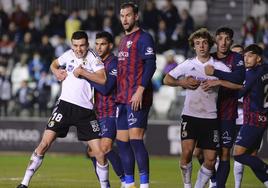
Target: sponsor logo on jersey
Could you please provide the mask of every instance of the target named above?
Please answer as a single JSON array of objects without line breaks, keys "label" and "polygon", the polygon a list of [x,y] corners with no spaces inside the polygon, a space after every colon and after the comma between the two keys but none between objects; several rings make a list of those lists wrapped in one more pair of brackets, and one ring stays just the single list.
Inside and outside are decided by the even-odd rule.
[{"label": "sponsor logo on jersey", "polygon": [[119,107],[116,107],[116,118],[118,118],[119,114]]},{"label": "sponsor logo on jersey", "polygon": [[[219,137],[218,130],[214,130],[213,135],[213,142],[218,143],[219,143]],[[217,147],[217,146],[216,145],[216,147]]]},{"label": "sponsor logo on jersey", "polygon": [[244,64],[243,60],[240,60],[237,64],[237,66],[243,66]]},{"label": "sponsor logo on jersey", "polygon": [[152,47],[147,47],[146,50],[145,55],[153,55],[154,53],[154,51]]},{"label": "sponsor logo on jersey", "polygon": [[129,126],[130,125],[132,125],[136,123],[137,121],[137,117],[136,119],[133,113],[131,113],[128,117]]},{"label": "sponsor logo on jersey", "polygon": [[117,76],[117,70],[115,69],[113,69],[108,73],[113,76]]},{"label": "sponsor logo on jersey", "polygon": [[132,46],[133,42],[131,41],[127,41],[127,45],[126,43],[127,48],[130,48]]}]

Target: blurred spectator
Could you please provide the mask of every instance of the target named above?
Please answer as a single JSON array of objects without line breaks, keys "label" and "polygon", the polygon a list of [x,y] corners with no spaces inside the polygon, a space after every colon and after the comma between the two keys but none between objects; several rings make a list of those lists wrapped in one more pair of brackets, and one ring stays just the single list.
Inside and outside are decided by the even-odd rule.
[{"label": "blurred spectator", "polygon": [[165,65],[162,73],[163,75],[163,79],[167,73],[168,73],[177,66],[177,63],[174,58],[175,58],[175,51],[173,50],[169,50],[164,53],[166,60],[166,65]]},{"label": "blurred spectator", "polygon": [[34,26],[38,31],[42,31],[45,30],[46,23],[47,24],[49,24],[45,22],[45,18],[43,14],[42,9],[40,7],[34,10],[35,11],[32,19]]},{"label": "blurred spectator", "polygon": [[3,33],[7,32],[7,30],[9,23],[8,15],[7,14],[4,10],[2,5],[1,4],[0,2],[0,37]]},{"label": "blurred spectator", "polygon": [[177,24],[176,28],[173,33],[171,38],[172,44],[172,46],[178,49],[182,49],[183,50],[183,54],[187,59],[188,55],[189,47],[188,39],[191,33],[193,32],[194,28],[194,21],[192,17],[187,9],[183,9],[181,12],[181,23],[179,24]]},{"label": "blurred spectator", "polygon": [[13,69],[11,74],[12,88],[12,95],[14,96],[17,92],[18,88],[19,88],[22,81],[25,80],[29,80],[30,78],[29,72],[27,64],[28,59],[28,55],[24,53],[20,55],[20,57],[19,62],[16,63],[14,68]]},{"label": "blurred spectator", "polygon": [[55,4],[53,7],[52,12],[49,17],[49,24],[47,28],[47,32],[51,35],[49,36],[57,35],[61,36],[65,36],[65,22],[67,18],[63,12],[59,4]]},{"label": "blurred spectator", "polygon": [[239,54],[243,54],[244,49],[242,45],[238,44],[233,44],[231,47],[231,51],[239,53]]},{"label": "blurred spectator", "polygon": [[181,22],[180,15],[179,17],[179,12],[176,6],[174,5],[172,0],[165,0],[165,6],[163,7],[161,16],[164,21],[166,24],[167,36],[170,37],[175,29],[177,24]]},{"label": "blurred spectator", "polygon": [[18,27],[19,30],[23,35],[26,30],[27,30],[29,21],[30,20],[29,17],[28,13],[23,11],[21,8],[22,7],[18,4],[16,4],[15,7],[15,11],[12,13],[10,18],[12,22],[14,22]]},{"label": "blurred spectator", "polygon": [[253,37],[254,42],[255,41],[255,37],[257,32],[258,27],[256,21],[254,17],[250,16],[249,16],[246,20],[244,24],[243,23],[241,33],[243,40],[243,42],[248,41],[250,37],[251,38]]},{"label": "blurred spectator", "polygon": [[70,42],[72,34],[76,31],[80,30],[81,26],[81,21],[79,17],[79,13],[78,10],[73,10],[68,18],[65,22],[65,28],[67,41],[68,39]]},{"label": "blurred spectator", "polygon": [[96,8],[91,8],[88,11],[88,13],[87,17],[82,23],[82,29],[86,31],[93,32],[99,31],[102,30],[102,26],[103,20],[102,16],[98,14],[98,12]]},{"label": "blurred spectator", "polygon": [[115,36],[119,35],[119,34],[122,30],[121,25],[114,9],[114,7],[110,6],[105,10],[105,12],[104,16],[107,17],[109,17],[111,21],[111,27],[113,35]]},{"label": "blurred spectator", "polygon": [[9,59],[12,57],[14,48],[15,46],[15,42],[10,40],[9,36],[7,34],[3,34],[0,41],[0,66],[2,66],[7,67]]},{"label": "blurred spectator", "polygon": [[112,27],[112,22],[110,17],[104,17],[103,24],[103,31],[109,32],[110,34],[114,35]]},{"label": "blurred spectator", "polygon": [[15,107],[16,107],[15,111],[16,115],[21,115],[25,111],[28,115],[32,116],[33,114],[34,95],[34,91],[28,86],[28,84],[27,80],[23,80],[20,84],[20,87],[17,92],[15,96]]},{"label": "blurred spectator", "polygon": [[2,71],[0,71],[0,117],[3,110],[3,115],[6,116],[8,116],[8,111],[9,101],[10,101],[12,97],[11,88],[11,83],[10,78],[6,73],[5,69],[2,69]]},{"label": "blurred spectator", "polygon": [[243,37],[242,45],[244,46],[248,46],[254,43],[255,43],[255,39],[253,38],[255,38],[252,32],[248,32],[244,38]]},{"label": "blurred spectator", "polygon": [[159,11],[156,7],[154,0],[149,0],[145,2],[145,4],[144,9],[142,13],[142,21],[141,25],[143,29],[150,31],[151,30],[153,31],[153,35],[154,37],[158,30],[158,24],[161,18],[161,11]]},{"label": "blurred spectator", "polygon": [[68,48],[69,50],[69,47],[66,43],[65,38],[61,36],[59,36],[58,41],[59,39],[58,43],[55,48],[55,57],[57,58],[63,54]]},{"label": "blurred spectator", "polygon": [[20,54],[24,54],[22,53],[28,54],[29,58],[32,58],[33,52],[35,48],[36,50],[36,46],[32,40],[32,36],[30,32],[26,32],[24,35],[23,40],[23,42],[18,44],[15,49],[15,54],[14,54],[17,61],[20,56]]},{"label": "blurred spectator", "polygon": [[38,113],[40,117],[44,116],[48,116],[48,105],[51,95],[51,86],[52,82],[50,78],[47,73],[48,72],[42,72],[39,80],[37,86],[38,95],[37,99],[38,107],[39,110],[37,111],[40,113]]},{"label": "blurred spectator", "polygon": [[19,32],[19,30],[17,28],[16,24],[14,22],[10,22],[10,24],[9,24],[7,33],[9,37],[10,40],[15,42],[16,43],[22,42],[21,41],[23,37],[23,34]]},{"label": "blurred spectator", "polygon": [[28,65],[29,71],[30,76],[32,81],[38,82],[41,77],[41,72],[44,71],[45,67],[43,62],[42,61],[39,53],[37,52],[35,52],[32,59],[30,60]]},{"label": "blurred spectator", "polygon": [[28,27],[27,32],[31,33],[32,38],[32,42],[33,40],[36,45],[37,45],[41,42],[41,38],[42,32],[37,29],[36,28],[33,21],[30,21]]},{"label": "blurred spectator", "polygon": [[169,48],[169,39],[167,35],[166,22],[165,24],[164,20],[160,20],[158,23],[158,31],[155,36],[156,45],[156,49],[157,53],[161,53],[165,51]]},{"label": "blurred spectator", "polygon": [[264,22],[261,26],[258,32],[257,37],[257,43],[261,44],[263,45],[264,53],[264,62],[268,63],[268,17],[267,17]]},{"label": "blurred spectator", "polygon": [[44,71],[48,72],[49,70],[50,65],[54,57],[54,52],[55,54],[54,50],[55,50],[49,41],[49,39],[48,35],[43,35],[41,40],[41,44],[38,48],[38,50],[42,59],[44,66]]}]

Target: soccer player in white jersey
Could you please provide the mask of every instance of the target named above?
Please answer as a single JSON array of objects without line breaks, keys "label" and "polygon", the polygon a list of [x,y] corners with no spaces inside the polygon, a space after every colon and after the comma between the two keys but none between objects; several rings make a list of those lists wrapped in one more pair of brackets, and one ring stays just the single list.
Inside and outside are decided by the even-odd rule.
[{"label": "soccer player in white jersey", "polygon": [[193,152],[196,145],[203,149],[204,153],[204,162],[199,170],[197,180],[195,184],[196,188],[204,187],[213,173],[216,156],[216,151],[219,146],[218,124],[216,104],[218,93],[218,88],[214,88],[210,90],[206,91],[203,90],[202,85],[206,80],[216,80],[217,78],[213,76],[208,76],[205,74],[204,67],[209,64],[214,66],[221,70],[229,72],[231,70],[222,63],[213,59],[210,55],[210,50],[214,43],[213,37],[210,34],[207,29],[202,28],[191,34],[189,38],[190,46],[196,51],[196,57],[188,59],[180,64],[166,75],[164,79],[164,84],[172,86],[181,86],[181,82],[180,79],[186,77],[192,77],[200,83],[195,90],[190,89],[186,89],[186,96],[182,113],[181,132],[182,155],[181,156],[180,166],[182,171],[183,179],[185,188],[191,188],[192,158]]},{"label": "soccer player in white jersey", "polygon": [[19,188],[27,188],[32,177],[40,166],[43,160],[45,154],[57,137],[65,137],[67,134],[70,126],[75,126],[77,129],[77,135],[79,140],[86,141],[97,159],[97,166],[96,170],[99,178],[101,188],[108,188],[108,164],[100,147],[100,128],[96,119],[95,113],[93,109],[92,99],[93,99],[92,87],[88,81],[90,80],[103,85],[106,81],[106,76],[104,66],[99,57],[93,51],[89,49],[88,36],[84,31],[78,31],[73,33],[71,41],[72,45],[72,49],[67,51],[57,59],[53,61],[50,67],[52,72],[58,80],[62,82],[62,91],[57,104],[48,122],[41,141],[33,153],[21,184],[16,187]]}]

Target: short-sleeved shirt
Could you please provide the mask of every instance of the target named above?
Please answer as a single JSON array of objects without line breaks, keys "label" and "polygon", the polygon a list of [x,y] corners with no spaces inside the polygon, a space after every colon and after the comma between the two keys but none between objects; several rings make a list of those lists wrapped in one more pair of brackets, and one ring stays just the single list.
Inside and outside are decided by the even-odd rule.
[{"label": "short-sleeved shirt", "polygon": [[[118,52],[118,66],[117,89],[117,93],[116,102],[124,104],[130,104],[131,98],[136,91],[138,86],[142,85],[143,74],[144,64],[144,60],[152,59],[154,63],[156,58],[155,53],[155,48],[153,40],[150,34],[147,33],[140,29],[132,33],[123,37],[120,42]],[[146,88],[143,94],[143,100],[142,102],[143,106],[151,106],[153,97],[153,89],[151,81]]]},{"label": "short-sleeved shirt", "polygon": [[78,59],[75,55],[73,51],[74,50],[67,50],[63,55],[58,58],[59,65],[65,68],[67,72],[68,76],[62,82],[62,90],[59,99],[88,109],[93,109],[93,104],[92,102],[93,96],[91,84],[85,79],[78,78],[74,76],[73,72],[75,68],[76,68],[80,65],[88,71],[91,72],[96,72],[102,69],[104,69],[104,65],[101,60],[100,58],[94,51],[90,50],[87,53],[86,57]]},{"label": "short-sleeved shirt", "polygon": [[[214,119],[217,118],[217,108],[216,106],[218,94],[218,87],[214,87],[214,88],[206,92],[200,86],[194,90],[186,89],[186,96],[182,113],[182,115],[185,115],[200,118]],[[197,57],[195,58],[188,59],[179,65],[169,72],[169,75],[176,79],[183,77],[191,76],[200,81],[213,80],[218,80],[218,78],[211,76],[207,76],[205,73],[204,67],[209,64],[215,67],[216,69],[228,72],[230,72],[229,68],[221,62],[216,60],[212,57],[205,63],[200,62]]]}]

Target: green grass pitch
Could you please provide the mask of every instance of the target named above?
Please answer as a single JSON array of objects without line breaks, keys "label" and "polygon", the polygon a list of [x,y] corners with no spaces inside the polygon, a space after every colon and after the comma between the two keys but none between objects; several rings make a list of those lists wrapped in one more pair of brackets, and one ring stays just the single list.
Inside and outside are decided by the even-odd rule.
[{"label": "green grass pitch", "polygon": [[[32,188],[99,188],[97,180],[90,160],[83,155],[65,155],[48,153],[45,158],[42,165],[33,178],[29,187]],[[156,157],[150,156],[150,167],[151,175],[150,179],[151,183],[151,188],[182,188],[183,186],[178,164],[179,157]],[[23,175],[31,154],[29,153],[0,153],[0,188],[15,188],[20,182]],[[249,168],[245,169],[242,187],[245,188],[259,188],[264,187],[257,179]],[[112,188],[118,188],[120,184],[110,165],[110,179]],[[227,184],[227,188],[234,188],[234,181],[232,169]],[[193,183],[196,177],[199,166],[195,159],[194,161],[193,172]],[[138,176],[135,177],[138,181]]]}]

